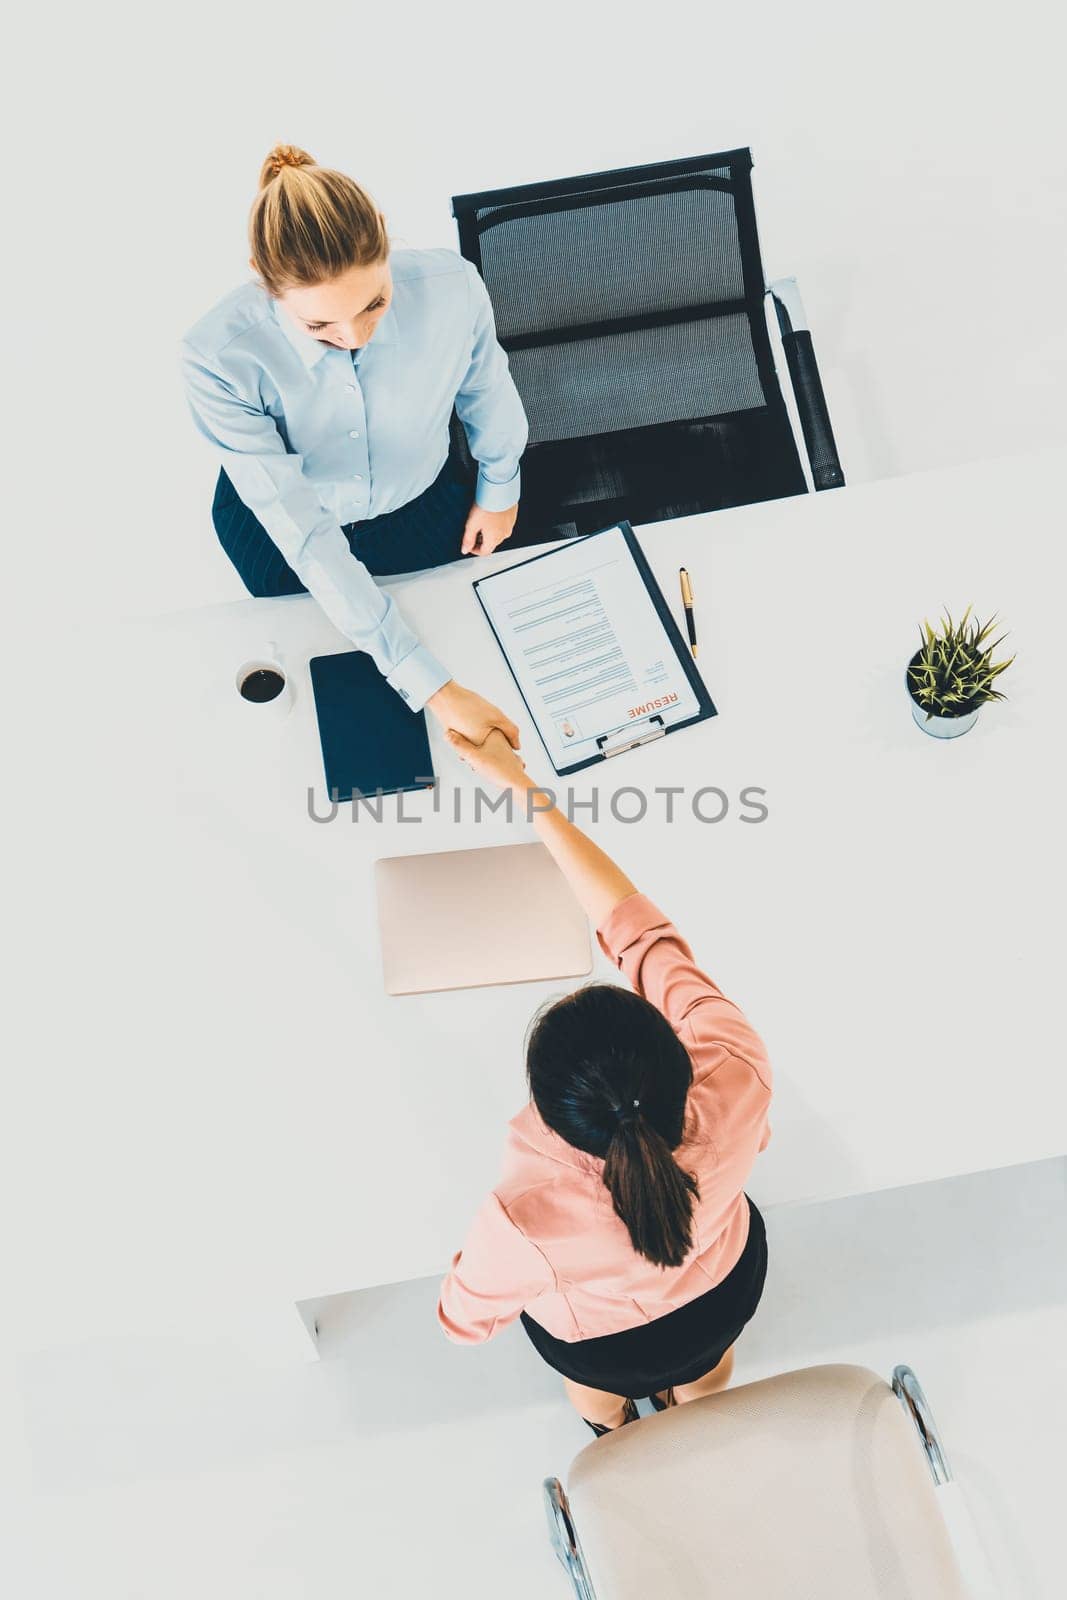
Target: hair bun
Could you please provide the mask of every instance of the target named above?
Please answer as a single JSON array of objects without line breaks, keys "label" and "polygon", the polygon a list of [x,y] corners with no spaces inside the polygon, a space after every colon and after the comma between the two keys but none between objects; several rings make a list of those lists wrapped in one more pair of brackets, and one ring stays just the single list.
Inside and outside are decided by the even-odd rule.
[{"label": "hair bun", "polygon": [[314,159],[305,151],[293,145],[277,145],[270,151],[261,168],[259,188],[263,188],[277,177],[287,167],[295,168],[316,165]]},{"label": "hair bun", "polygon": [[614,1107],[618,1127],[634,1125],[637,1121],[639,1116],[640,1100],[635,1098],[630,1104],[624,1103]]}]

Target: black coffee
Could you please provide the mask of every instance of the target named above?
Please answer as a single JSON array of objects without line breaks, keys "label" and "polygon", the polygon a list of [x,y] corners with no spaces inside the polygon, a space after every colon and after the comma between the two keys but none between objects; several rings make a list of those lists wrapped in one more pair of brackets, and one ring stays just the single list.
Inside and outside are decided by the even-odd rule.
[{"label": "black coffee", "polygon": [[275,670],[266,668],[252,670],[242,681],[240,687],[240,693],[246,700],[257,703],[264,703],[274,700],[284,689],[284,679],[280,673]]}]

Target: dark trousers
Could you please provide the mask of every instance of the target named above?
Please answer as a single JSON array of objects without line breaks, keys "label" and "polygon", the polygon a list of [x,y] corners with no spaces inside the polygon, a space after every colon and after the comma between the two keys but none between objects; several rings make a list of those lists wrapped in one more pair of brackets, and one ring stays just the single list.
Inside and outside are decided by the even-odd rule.
[{"label": "dark trousers", "polygon": [[[473,486],[461,465],[451,454],[434,483],[414,500],[392,512],[343,527],[352,551],[374,576],[386,576],[439,566],[460,558],[464,526],[473,501]],[[251,596],[270,597],[306,592],[306,587],[289,565],[260,522],[239,498],[224,469],[219,472],[212,508],[212,518],[219,540]]]}]

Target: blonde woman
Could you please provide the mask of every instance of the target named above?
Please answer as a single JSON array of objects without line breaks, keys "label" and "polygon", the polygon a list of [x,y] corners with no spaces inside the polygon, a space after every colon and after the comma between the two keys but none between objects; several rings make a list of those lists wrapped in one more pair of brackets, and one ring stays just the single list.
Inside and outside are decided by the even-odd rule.
[{"label": "blonde woman", "polygon": [[[516,517],[527,422],[495,331],[488,295],[475,269],[451,250],[391,250],[384,217],[359,185],[292,146],[277,146],[264,161],[248,225],[254,280],[227,293],[184,337],[181,354],[186,390],[194,421],[221,461],[212,514],[220,542],[252,595],[312,593],[337,627],[374,662],[413,710],[427,706],[442,722],[479,744],[494,725],[517,747],[519,731],[501,710],[456,680],[419,641],[374,577],[437,566],[465,556],[488,555],[510,536]],[[450,450],[449,422],[455,407],[478,466],[476,489]]]}]

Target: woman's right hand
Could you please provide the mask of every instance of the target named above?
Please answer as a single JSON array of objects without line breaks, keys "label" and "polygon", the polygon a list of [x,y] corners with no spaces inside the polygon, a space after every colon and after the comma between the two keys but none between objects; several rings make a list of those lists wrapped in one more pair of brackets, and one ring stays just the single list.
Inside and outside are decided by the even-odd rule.
[{"label": "woman's right hand", "polygon": [[448,729],[447,736],[450,743],[464,761],[481,777],[503,789],[515,789],[528,783],[525,764],[500,730],[494,727],[481,744],[475,744],[453,729]]}]

